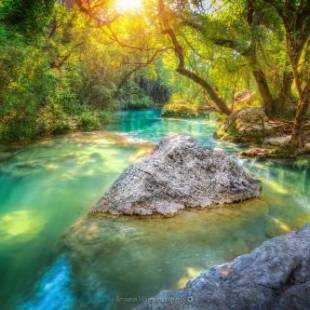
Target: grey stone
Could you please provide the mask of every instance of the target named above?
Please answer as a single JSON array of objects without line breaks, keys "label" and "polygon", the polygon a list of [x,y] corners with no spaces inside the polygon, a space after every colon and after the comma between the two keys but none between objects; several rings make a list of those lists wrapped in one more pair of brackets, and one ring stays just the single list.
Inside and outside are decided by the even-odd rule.
[{"label": "grey stone", "polygon": [[223,153],[205,148],[191,138],[179,135],[171,135],[161,141],[153,153],[127,168],[109,190],[97,204],[92,213],[102,212],[117,215],[123,214],[128,215],[139,215],[143,216],[157,214],[168,216],[175,215],[180,209],[199,207],[203,208],[216,205],[243,201],[260,195],[261,185],[259,181],[248,175],[238,163]]},{"label": "grey stone", "polygon": [[291,140],[291,135],[287,135],[279,137],[274,137],[266,138],[264,141],[264,145],[267,146],[274,146],[283,147],[288,146]]},{"label": "grey stone", "polygon": [[275,238],[265,242],[249,254],[240,256],[230,263],[216,266],[188,282],[186,288],[179,290],[163,291],[137,308],[140,310],[161,309],[211,309],[220,310],[275,309],[281,310],[288,309],[310,309],[310,224],[299,231]]}]

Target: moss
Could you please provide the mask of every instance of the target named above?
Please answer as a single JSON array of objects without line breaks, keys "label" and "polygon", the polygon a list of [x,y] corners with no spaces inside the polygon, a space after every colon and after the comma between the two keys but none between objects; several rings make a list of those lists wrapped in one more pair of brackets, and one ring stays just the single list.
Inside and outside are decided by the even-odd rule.
[{"label": "moss", "polygon": [[293,159],[297,157],[297,154],[293,147],[287,146],[283,147],[277,147],[272,149],[269,154],[269,158],[282,159]]},{"label": "moss", "polygon": [[216,138],[226,141],[237,143],[246,143],[253,142],[253,139],[257,139],[255,135],[243,134],[240,133],[234,124],[232,125],[227,129],[225,124],[219,123],[216,130],[215,135]]}]

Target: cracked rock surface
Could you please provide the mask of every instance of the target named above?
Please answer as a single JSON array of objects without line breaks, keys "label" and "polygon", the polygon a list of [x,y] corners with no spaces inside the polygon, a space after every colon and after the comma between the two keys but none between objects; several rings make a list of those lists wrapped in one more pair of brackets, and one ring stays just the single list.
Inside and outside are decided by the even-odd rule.
[{"label": "cracked rock surface", "polygon": [[139,215],[143,216],[157,214],[168,216],[172,216],[182,209],[198,207],[202,208],[229,203],[238,202],[257,197],[260,195],[261,186],[260,182],[249,175],[244,170],[238,163],[222,152],[207,149],[191,138],[180,135],[171,135],[161,141],[155,149],[153,153],[127,168],[120,176],[91,212],[95,213],[100,212],[118,215],[122,214],[129,215]]},{"label": "cracked rock surface", "polygon": [[216,266],[188,282],[186,288],[179,290],[163,291],[137,308],[140,310],[171,309],[182,309],[235,310],[259,309],[286,310],[297,309],[303,310],[310,309],[310,224],[299,231],[275,238],[265,242],[248,255],[242,255],[230,263]]}]

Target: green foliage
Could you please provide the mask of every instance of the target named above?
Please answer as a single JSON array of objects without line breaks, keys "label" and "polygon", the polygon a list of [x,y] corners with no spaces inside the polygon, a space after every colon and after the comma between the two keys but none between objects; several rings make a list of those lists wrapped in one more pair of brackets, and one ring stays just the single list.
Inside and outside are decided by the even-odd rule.
[{"label": "green foliage", "polygon": [[190,101],[181,97],[179,96],[181,95],[173,95],[170,100],[164,107],[162,111],[162,115],[166,117],[181,117],[185,118],[196,117],[202,116],[199,103],[198,103],[194,101]]},{"label": "green foliage", "polygon": [[82,131],[89,131],[96,130],[100,128],[100,122],[99,118],[97,114],[93,112],[88,111],[80,114],[78,118],[79,122],[79,126]]},{"label": "green foliage", "polygon": [[[23,19],[19,12],[25,9],[22,2],[14,2],[6,1],[1,4],[2,18],[0,24],[0,141],[8,142],[23,141],[29,141],[45,135],[63,134],[73,130],[92,130],[99,129],[101,124],[109,121],[109,112],[113,107],[114,78],[109,73],[109,65],[100,59],[104,53],[96,44],[90,43],[81,58],[81,44],[87,31],[85,20],[74,11],[70,12],[60,5],[55,5],[51,17],[53,21],[42,34],[38,33],[35,40],[29,41],[28,31],[35,31],[30,27],[38,27],[46,24],[46,16],[42,17],[42,12],[48,14],[49,8],[43,6],[48,3],[43,1],[32,2]],[[29,16],[35,13],[35,17]]]},{"label": "green foliage", "polygon": [[[44,0],[1,0],[0,5],[0,141],[22,141],[34,139],[45,135],[65,133],[71,130],[95,130],[110,120],[110,112],[116,109],[136,109],[160,107],[167,102],[162,113],[168,116],[195,117],[204,115],[208,110],[219,110],[218,98],[227,106],[226,115],[233,104],[234,95],[245,90],[256,94],[255,100],[245,104],[252,106],[265,105],[262,86],[267,86],[273,104],[278,107],[276,116],[282,117],[286,114],[294,114],[299,96],[294,82],[288,78],[293,73],[287,41],[287,27],[276,7],[288,8],[288,4],[278,0],[276,6],[265,0],[252,1],[255,13],[249,23],[249,0],[229,1],[212,1],[207,3],[200,1],[166,1],[167,21],[179,46],[174,46],[173,40],[158,27],[157,1],[146,1],[146,9],[142,12],[122,14],[107,27],[103,25],[113,15],[112,1],[104,1],[105,5],[101,7],[95,5],[66,8],[60,1]],[[296,68],[300,68],[301,85],[306,83],[309,58],[309,41],[300,52],[300,62]],[[291,8],[294,15],[302,4],[306,7],[306,2],[295,1]],[[179,64],[183,62],[188,74],[181,75]],[[182,49],[183,59],[178,58],[175,52]],[[104,9],[107,20],[100,21]],[[299,33],[292,43],[304,37]],[[189,78],[191,74],[205,83]],[[309,29],[304,28],[305,39]],[[234,108],[242,108],[242,103]]]},{"label": "green foliage", "polygon": [[144,109],[149,108],[154,105],[154,102],[146,92],[146,91],[141,88],[135,81],[130,81],[126,83],[126,85],[121,89],[121,93],[119,95],[120,103],[121,107],[128,109]]},{"label": "green foliage", "polygon": [[11,28],[16,31],[33,36],[34,33],[41,31],[48,21],[54,4],[54,0],[2,0],[0,4],[0,21],[5,25]]}]

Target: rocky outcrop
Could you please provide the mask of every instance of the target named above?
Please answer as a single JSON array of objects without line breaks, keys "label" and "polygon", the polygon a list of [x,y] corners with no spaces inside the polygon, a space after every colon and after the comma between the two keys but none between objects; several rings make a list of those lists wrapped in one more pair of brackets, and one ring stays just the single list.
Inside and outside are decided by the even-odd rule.
[{"label": "rocky outcrop", "polygon": [[280,137],[285,136],[290,134],[292,129],[293,124],[291,122],[277,121],[273,121],[269,120],[262,108],[249,107],[233,112],[229,117],[226,123],[219,126],[216,135],[218,138],[235,142],[262,144],[265,139],[271,137]]},{"label": "rocky outcrop", "polygon": [[92,213],[100,212],[118,215],[122,214],[129,215],[149,215],[158,214],[168,216],[172,216],[178,211],[185,208],[204,207],[241,201],[259,196],[261,187],[260,182],[248,175],[237,163],[222,152],[210,150],[205,148],[191,138],[179,135],[172,135],[161,141],[152,154],[132,165],[127,168],[104,196],[97,204]]},{"label": "rocky outcrop", "polygon": [[291,138],[293,136],[289,135],[284,135],[286,136],[276,137],[271,137],[264,140],[264,146],[269,146],[284,147],[288,146],[290,144]]},{"label": "rocky outcrop", "polygon": [[245,104],[249,105],[255,100],[257,96],[256,93],[248,90],[244,90],[236,93],[233,98],[233,102],[235,106],[241,104]]},{"label": "rocky outcrop", "polygon": [[262,148],[251,148],[244,151],[240,152],[240,154],[239,154],[241,158],[255,158],[264,159],[269,157],[270,155],[270,151],[266,149]]},{"label": "rocky outcrop", "polygon": [[266,128],[266,126],[268,119],[263,109],[259,108],[245,108],[231,114],[225,126],[225,131],[229,133],[230,132],[242,139],[246,142],[250,140],[256,139],[260,139],[266,135],[272,128]]},{"label": "rocky outcrop", "polygon": [[310,141],[308,144],[307,142],[304,146],[304,150],[306,154],[307,152],[309,155],[310,151]]},{"label": "rocky outcrop", "polygon": [[186,288],[179,290],[163,291],[155,297],[148,300],[142,305],[138,307],[139,310],[164,309],[192,309],[228,310],[269,309],[279,310],[290,309],[310,309],[310,225],[306,225],[302,230],[269,240],[249,254],[240,256],[232,262],[214,267],[188,282]]}]

